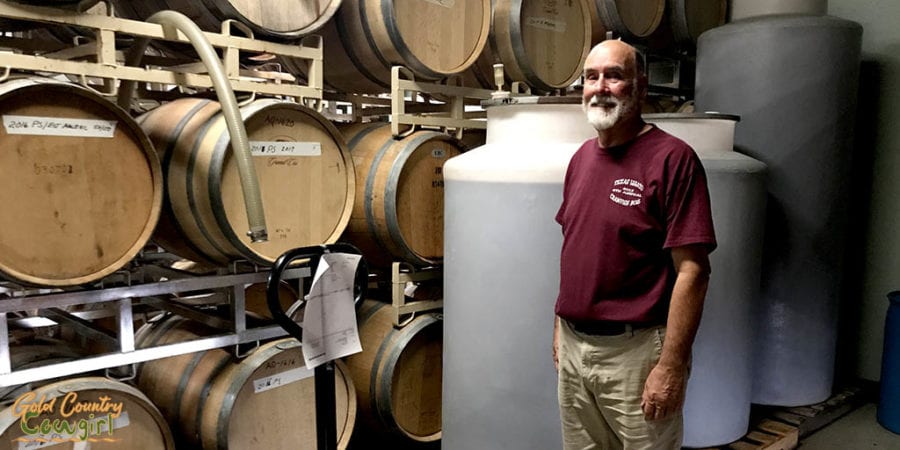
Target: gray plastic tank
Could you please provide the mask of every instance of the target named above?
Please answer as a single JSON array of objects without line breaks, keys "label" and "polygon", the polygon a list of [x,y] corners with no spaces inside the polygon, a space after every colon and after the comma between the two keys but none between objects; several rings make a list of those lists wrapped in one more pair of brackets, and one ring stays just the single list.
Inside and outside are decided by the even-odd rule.
[{"label": "gray plastic tank", "polygon": [[753,403],[794,406],[818,403],[830,397],[833,381],[847,214],[850,159],[855,118],[862,31],[860,24],[828,16],[785,15],[746,19],[707,31],[698,41],[695,99],[698,111],[725,111],[741,116],[741,123],[735,133],[735,149],[765,163],[769,167],[767,186],[768,194],[761,290],[756,319]]},{"label": "gray plastic tank", "polygon": [[684,411],[684,447],[712,447],[730,443],[745,435],[748,429],[751,405],[752,374],[751,359],[754,332],[751,320],[753,306],[759,295],[762,248],[759,244],[763,240],[766,201],[765,164],[732,149],[737,116],[720,114],[647,114],[644,119],[690,144],[701,159],[706,171],[718,247],[710,256],[712,271],[699,330],[693,347],[691,375],[688,382]]},{"label": "gray plastic tank", "polygon": [[735,21],[748,18],[767,15],[788,14],[796,14],[823,15],[827,12],[828,0],[730,0],[729,21]]},{"label": "gray plastic tank", "polygon": [[444,166],[445,197],[444,304],[442,450],[552,450],[561,448],[562,443],[557,394],[557,375],[552,362],[552,335],[555,303],[559,285],[559,258],[563,234],[554,219],[562,200],[562,186],[569,159],[584,141],[597,136],[581,109],[580,98],[560,97],[526,97],[487,105],[487,144],[449,160]]}]

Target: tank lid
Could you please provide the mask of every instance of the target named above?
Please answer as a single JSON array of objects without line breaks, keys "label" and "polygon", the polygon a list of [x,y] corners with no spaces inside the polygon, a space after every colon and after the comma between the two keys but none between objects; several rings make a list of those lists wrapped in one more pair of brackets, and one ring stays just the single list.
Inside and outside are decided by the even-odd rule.
[{"label": "tank lid", "polygon": [[651,120],[658,119],[656,120],[663,119],[675,120],[682,119],[688,120],[697,119],[709,119],[730,120],[736,122],[740,122],[740,116],[736,115],[719,113],[717,112],[708,112],[704,113],[664,113],[642,114],[642,118]]},{"label": "tank lid", "polygon": [[521,96],[517,97],[512,97],[497,99],[483,100],[480,105],[485,108],[490,107],[513,105],[553,104],[581,104],[582,100],[580,96]]}]

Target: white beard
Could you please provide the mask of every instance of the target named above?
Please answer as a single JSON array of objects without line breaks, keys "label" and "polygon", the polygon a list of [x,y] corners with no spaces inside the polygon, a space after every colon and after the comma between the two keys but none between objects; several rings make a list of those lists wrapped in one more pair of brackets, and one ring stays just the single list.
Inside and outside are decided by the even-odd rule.
[{"label": "white beard", "polygon": [[[624,100],[620,100],[612,96],[594,96],[588,102],[583,101],[582,106],[589,122],[597,131],[604,131],[609,129],[619,122],[622,118],[633,112],[637,106],[637,100],[635,94]],[[591,107],[602,104],[611,104],[614,106],[610,109],[602,107]]]}]

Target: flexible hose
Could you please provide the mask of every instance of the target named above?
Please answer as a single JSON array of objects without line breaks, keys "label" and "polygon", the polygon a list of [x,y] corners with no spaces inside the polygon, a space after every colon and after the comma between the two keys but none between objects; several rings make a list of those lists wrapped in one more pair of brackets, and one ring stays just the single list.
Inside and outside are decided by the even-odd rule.
[{"label": "flexible hose", "polygon": [[[198,26],[186,16],[175,11],[165,10],[151,15],[146,21],[172,27],[183,33],[191,43],[207,68],[218,98],[231,140],[231,145],[238,169],[250,229],[248,234],[254,243],[267,241],[267,231],[259,186],[250,150],[249,142],[234,93],[226,76],[220,60],[206,37]],[[125,64],[129,66],[138,66],[149,43],[151,38],[140,38],[135,41],[126,57]],[[130,110],[130,103],[137,83],[129,80],[121,83],[117,104],[126,110]]]}]

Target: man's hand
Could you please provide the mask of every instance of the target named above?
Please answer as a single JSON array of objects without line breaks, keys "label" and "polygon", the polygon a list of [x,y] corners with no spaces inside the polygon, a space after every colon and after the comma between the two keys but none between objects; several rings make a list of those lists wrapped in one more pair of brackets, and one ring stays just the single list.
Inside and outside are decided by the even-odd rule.
[{"label": "man's hand", "polygon": [[699,245],[689,245],[673,248],[671,252],[674,266],[677,273],[672,295],[664,340],[659,361],[649,374],[644,386],[641,406],[647,420],[660,420],[673,416],[683,407],[691,349],[700,321],[710,273],[707,247]]},{"label": "man's hand", "polygon": [[651,371],[645,383],[642,398],[641,407],[647,420],[662,420],[670,417],[680,411],[683,405],[685,394],[687,373],[687,369],[665,366],[658,363]]},{"label": "man's hand", "polygon": [[552,346],[552,354],[555,368],[558,373],[559,369],[558,351],[559,343],[559,334],[560,318],[557,316],[554,321],[553,341]]}]

